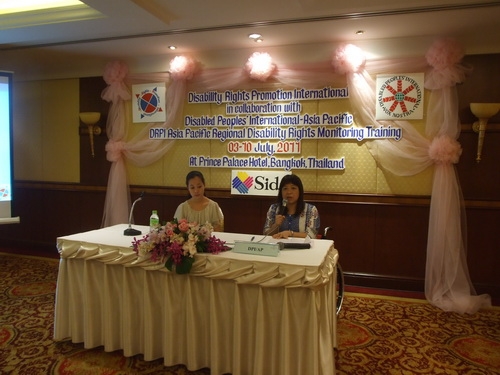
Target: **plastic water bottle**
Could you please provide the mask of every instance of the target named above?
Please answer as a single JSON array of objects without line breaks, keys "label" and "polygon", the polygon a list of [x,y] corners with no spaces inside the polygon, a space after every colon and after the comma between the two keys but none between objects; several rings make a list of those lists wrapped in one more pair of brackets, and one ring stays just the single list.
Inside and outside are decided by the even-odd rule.
[{"label": "plastic water bottle", "polygon": [[153,210],[152,213],[152,215],[150,217],[150,231],[151,231],[157,227],[159,226],[159,217],[157,213],[157,210]]}]

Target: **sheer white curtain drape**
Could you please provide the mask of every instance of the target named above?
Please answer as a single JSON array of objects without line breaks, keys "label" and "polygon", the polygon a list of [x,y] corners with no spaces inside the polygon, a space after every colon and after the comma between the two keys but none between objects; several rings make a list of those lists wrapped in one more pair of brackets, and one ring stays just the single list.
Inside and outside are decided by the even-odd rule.
[{"label": "sheer white curtain drape", "polygon": [[[284,67],[276,67],[265,55],[268,65],[267,69],[256,71],[250,58],[245,68],[203,69],[191,59],[180,68],[171,69],[170,74],[129,75],[126,66],[119,62],[109,63],[103,76],[108,85],[101,97],[111,103],[107,126],[109,141],[106,146],[107,158],[112,164],[109,177],[103,220],[103,227],[127,222],[130,199],[124,159],[136,165],[145,166],[161,158],[172,146],[173,141],[149,140],[148,134],[151,127],[182,127],[182,113],[188,91],[230,90],[239,89],[256,81],[276,82],[292,87],[317,88],[343,81],[345,76],[356,121],[360,126],[371,125],[377,126],[388,125],[402,127],[404,136],[402,140],[372,140],[365,143],[380,167],[398,176],[408,176],[416,174],[433,165],[434,175],[429,222],[425,287],[426,297],[430,302],[444,310],[462,313],[473,313],[482,307],[491,306],[489,295],[477,296],[469,278],[466,260],[466,238],[465,216],[460,188],[453,164],[458,162],[461,150],[457,139],[460,133],[460,124],[458,118],[458,103],[455,85],[465,79],[466,68],[459,64],[463,53],[453,40],[443,39],[432,45],[425,58],[412,58],[367,62],[353,45],[340,46],[335,52],[332,61]],[[377,121],[375,117],[375,83],[372,76],[383,73],[405,73],[426,71],[426,88],[431,91],[428,107],[425,136],[420,134],[406,121]],[[167,121],[163,124],[150,124],[132,139],[126,142],[124,101],[130,100],[130,94],[124,80],[130,83],[143,81],[156,82],[170,82],[167,91]]]},{"label": "sheer white curtain drape", "polygon": [[[491,298],[487,295],[477,296],[469,277],[466,259],[466,227],[465,214],[459,182],[453,165],[457,163],[462,150],[457,140],[460,134],[460,123],[458,117],[458,100],[456,92],[456,84],[464,81],[466,68],[459,64],[464,54],[454,40],[442,39],[435,42],[427,52],[426,59],[430,67],[424,68],[419,61],[401,61],[401,65],[394,61],[390,64],[372,66],[369,75],[363,64],[345,69],[353,107],[358,111],[357,123],[381,126],[388,122],[377,121],[375,117],[375,83],[372,77],[375,73],[386,72],[389,66],[391,73],[427,71],[425,85],[431,91],[427,109],[425,136],[421,135],[406,121],[395,121],[389,123],[401,127],[404,135],[400,142],[388,139],[369,141],[366,145],[380,167],[398,176],[409,176],[420,172],[434,164],[434,174],[429,221],[426,264],[425,293],[427,299],[433,304],[446,311],[453,311],[461,313],[474,313],[482,307],[491,306]],[[338,51],[337,58],[341,60],[346,56]],[[336,65],[345,66],[349,64],[344,63]]]}]

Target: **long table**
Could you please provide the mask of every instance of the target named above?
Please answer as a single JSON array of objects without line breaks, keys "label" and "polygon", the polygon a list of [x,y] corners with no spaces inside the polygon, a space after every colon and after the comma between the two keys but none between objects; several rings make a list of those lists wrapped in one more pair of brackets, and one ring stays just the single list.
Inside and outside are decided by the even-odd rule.
[{"label": "long table", "polygon": [[[277,257],[250,255],[228,251],[217,255],[196,253],[192,271],[186,275],[173,274],[161,264],[152,263],[147,257],[141,258],[134,253],[131,245],[134,238],[122,235],[127,226],[124,224],[57,238],[57,243],[60,259],[55,308],[54,339],[83,343],[86,349],[103,346],[105,351],[123,350],[124,357],[143,354],[146,361],[164,358],[165,367],[183,363],[191,370],[209,367],[212,374],[252,375],[256,374],[303,375],[335,374],[334,351],[336,344],[336,266],[338,254],[331,240],[312,240],[311,250],[282,250]],[[238,240],[249,241],[252,235],[219,232],[213,234],[230,244]],[[146,234],[149,227],[134,226]]]}]

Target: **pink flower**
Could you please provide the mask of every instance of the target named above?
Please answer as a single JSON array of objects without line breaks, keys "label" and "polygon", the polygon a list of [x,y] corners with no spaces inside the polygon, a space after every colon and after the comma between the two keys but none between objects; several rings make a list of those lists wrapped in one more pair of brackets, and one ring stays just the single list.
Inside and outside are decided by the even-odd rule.
[{"label": "pink flower", "polygon": [[225,247],[225,242],[219,239],[214,236],[208,237],[207,252],[214,254],[219,254]]},{"label": "pink flower", "polygon": [[108,85],[111,85],[115,83],[119,83],[123,81],[128,73],[128,66],[124,62],[120,61],[112,61],[107,64],[103,74],[103,78]]},{"label": "pink flower", "polygon": [[164,226],[156,228],[139,240],[134,239],[132,243],[134,251],[140,256],[149,256],[152,262],[158,263],[164,262],[167,269],[171,271],[175,268],[175,272],[180,273],[189,273],[194,262],[194,257],[197,252],[209,252],[215,254],[226,250],[225,242],[217,239],[211,235],[213,228],[210,223],[202,225],[183,219],[179,220],[175,219]]},{"label": "pink flower", "polygon": [[435,137],[432,141],[428,151],[429,157],[437,164],[441,164],[458,163],[460,156],[462,152],[462,149],[458,141],[446,135],[441,135]]},{"label": "pink flower", "polygon": [[190,228],[189,222],[187,220],[183,219],[181,219],[178,224],[178,227],[181,232],[188,232]]},{"label": "pink flower", "polygon": [[177,243],[172,243],[169,248],[169,252],[172,257],[175,264],[180,264],[182,260],[183,254],[183,252],[182,245],[181,245]]},{"label": "pink flower", "polygon": [[458,83],[464,82],[466,76],[472,69],[461,64],[460,62],[464,55],[464,51],[461,45],[455,39],[449,38],[444,38],[435,41],[426,53],[426,58],[428,63],[433,69],[426,74],[425,83],[425,88],[432,90],[450,87]]},{"label": "pink flower", "polygon": [[256,52],[251,55],[246,64],[245,68],[250,77],[257,80],[265,82],[275,71],[277,67],[273,64],[271,56],[267,53],[262,53]]},{"label": "pink flower", "polygon": [[173,80],[191,80],[198,69],[198,63],[192,59],[188,58],[184,56],[177,56],[171,60],[170,65],[170,73]]},{"label": "pink flower", "polygon": [[211,235],[213,228],[211,224],[209,223],[207,223],[199,229],[198,234],[202,239],[203,240],[208,240]]},{"label": "pink flower", "polygon": [[332,61],[332,65],[337,73],[341,74],[354,73],[358,72],[362,68],[364,67],[366,60],[365,56],[362,50],[358,47],[351,44],[343,44],[337,48],[334,54]]},{"label": "pink flower", "polygon": [[464,51],[461,45],[455,39],[451,38],[443,38],[435,41],[428,50],[426,54],[426,59],[429,65],[438,70],[449,68],[452,68],[456,64],[460,62],[464,55]]}]

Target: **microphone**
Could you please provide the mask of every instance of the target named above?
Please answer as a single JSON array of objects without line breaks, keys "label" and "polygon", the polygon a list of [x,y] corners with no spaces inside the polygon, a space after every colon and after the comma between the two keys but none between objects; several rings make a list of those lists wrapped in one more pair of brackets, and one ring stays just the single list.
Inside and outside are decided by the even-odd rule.
[{"label": "microphone", "polygon": [[284,215],[285,211],[286,211],[287,201],[288,200],[284,199],[282,200],[282,204],[278,212],[279,215]]},{"label": "microphone", "polygon": [[144,194],[144,190],[140,195],[133,203],[131,207],[129,218],[128,227],[124,232],[124,235],[127,236],[133,236],[140,235],[142,232],[136,229],[131,228],[131,224],[133,213],[134,208],[136,203],[142,199],[145,193]]},{"label": "microphone", "polygon": [[309,249],[311,248],[311,244],[309,243],[296,243],[278,242],[278,243],[280,250],[287,249]]}]

